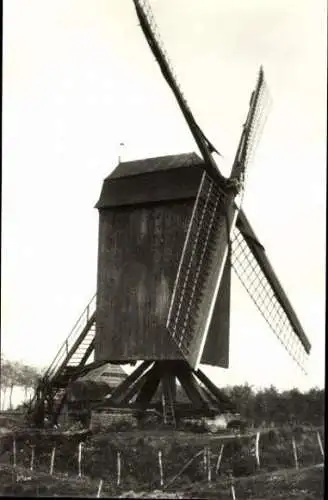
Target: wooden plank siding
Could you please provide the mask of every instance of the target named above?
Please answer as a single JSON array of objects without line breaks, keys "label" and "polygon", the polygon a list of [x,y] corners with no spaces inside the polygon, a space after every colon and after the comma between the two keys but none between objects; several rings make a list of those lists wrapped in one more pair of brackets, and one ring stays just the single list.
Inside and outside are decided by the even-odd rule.
[{"label": "wooden plank siding", "polygon": [[147,206],[121,207],[109,210],[101,210],[100,217],[98,275],[96,345],[96,359],[133,359],[180,359],[181,355],[165,328],[172,293],[182,250],[194,202],[176,202],[153,204]]},{"label": "wooden plank siding", "polygon": [[[175,159],[169,156],[170,165],[165,171],[165,158],[160,159],[160,170],[151,171],[146,159],[140,166],[135,163],[127,165],[125,178],[123,163],[104,182],[100,198],[96,206],[99,211],[99,226],[95,360],[120,361],[182,359],[182,355],[166,329],[166,322],[179,263],[203,169],[195,164],[195,154],[189,167],[182,155],[178,155],[179,163],[172,169]],[[225,286],[219,292],[201,363],[227,367],[229,358],[230,275],[230,267],[225,272],[223,282]],[[185,167],[180,166],[183,159]],[[151,159],[153,168],[155,159]]]}]

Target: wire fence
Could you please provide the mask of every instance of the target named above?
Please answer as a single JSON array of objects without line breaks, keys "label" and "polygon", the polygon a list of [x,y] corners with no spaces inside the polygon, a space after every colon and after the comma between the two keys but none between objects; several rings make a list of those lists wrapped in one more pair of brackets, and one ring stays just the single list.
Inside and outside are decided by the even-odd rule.
[{"label": "wire fence", "polygon": [[[225,436],[214,440],[200,435],[195,441],[181,444],[177,440],[170,443],[165,440],[154,442],[141,438],[137,441],[113,442],[108,434],[101,440],[95,440],[91,437],[85,441],[76,436],[63,442],[53,436],[49,439],[41,438],[21,441],[18,434],[1,438],[0,468],[11,468],[16,478],[16,482],[29,481],[37,477],[44,477],[62,479],[87,481],[94,489],[93,496],[99,497],[129,489],[136,491],[160,489],[162,491],[186,491],[197,484],[201,488],[215,488],[221,486],[230,489],[232,498],[243,498],[238,495],[238,485],[243,481],[274,475],[282,471],[301,471],[323,466],[324,456],[322,428],[303,431],[300,427],[289,431],[274,428],[270,430],[259,430],[251,434],[240,436]],[[7,438],[7,447],[1,442]]]}]

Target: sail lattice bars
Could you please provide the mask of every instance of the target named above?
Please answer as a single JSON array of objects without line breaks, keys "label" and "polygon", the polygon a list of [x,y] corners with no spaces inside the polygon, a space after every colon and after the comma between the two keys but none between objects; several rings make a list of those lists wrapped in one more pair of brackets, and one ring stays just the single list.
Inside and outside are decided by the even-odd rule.
[{"label": "sail lattice bars", "polygon": [[210,176],[217,180],[220,180],[223,185],[227,180],[220,172],[211,154],[215,152],[220,155],[218,151],[205,135],[197,123],[185,98],[178,81],[160,36],[158,28],[154,18],[150,4],[147,0],[133,0],[142,31],[153,54],[161,70],[162,74],[172,91],[189,128],[205,162],[204,166]]},{"label": "sail lattice bars", "polygon": [[311,345],[290,302],[279,281],[267,257],[264,249],[258,240],[243,211],[241,211],[232,235],[231,250],[231,259],[232,267],[249,295],[271,329],[294,360],[305,373],[307,360],[311,349]]},{"label": "sail lattice bars", "polygon": [[228,256],[230,235],[235,223],[238,212],[237,207],[218,188],[217,184],[208,174],[204,172],[195,203],[178,270],[166,326],[170,334],[191,366],[196,369],[200,361],[209,329],[219,288]]},{"label": "sail lattice bars", "polygon": [[245,182],[245,172],[253,160],[268,116],[272,101],[266,81],[262,66],[261,65],[255,89],[252,93],[249,106],[249,109],[246,120],[243,126],[243,129],[237,150],[231,172],[231,178],[240,179]]}]

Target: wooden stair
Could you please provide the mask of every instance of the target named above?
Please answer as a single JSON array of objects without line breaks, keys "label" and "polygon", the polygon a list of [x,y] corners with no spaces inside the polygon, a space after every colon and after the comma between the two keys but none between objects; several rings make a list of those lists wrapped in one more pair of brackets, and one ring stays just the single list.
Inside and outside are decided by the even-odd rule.
[{"label": "wooden stair", "polygon": [[88,366],[91,370],[97,364],[93,363],[87,364],[94,350],[95,334],[96,306],[96,295],[94,295],[78,319],[69,335],[58,351],[53,361],[43,375],[37,387],[26,416],[28,421],[32,421],[36,425],[42,425],[46,417],[54,424],[55,424],[66,397],[66,391],[68,384],[74,380],[84,371],[89,371]]}]

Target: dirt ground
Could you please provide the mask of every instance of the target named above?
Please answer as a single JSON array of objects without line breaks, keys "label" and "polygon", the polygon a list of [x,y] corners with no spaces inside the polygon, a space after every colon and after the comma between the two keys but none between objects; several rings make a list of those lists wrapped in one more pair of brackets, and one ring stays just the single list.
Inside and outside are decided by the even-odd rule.
[{"label": "dirt ground", "polygon": [[[96,497],[101,479],[102,483],[101,498],[219,498],[223,500],[232,498],[231,484],[234,485],[237,500],[285,500],[293,498],[300,500],[319,500],[324,497],[323,488],[323,466],[319,464],[323,461],[317,441],[317,431],[299,428],[292,430],[274,430],[261,434],[260,443],[261,466],[259,471],[254,456],[254,436],[216,435],[176,431],[151,430],[119,432],[94,433],[84,430],[69,432],[32,430],[14,425],[10,431],[9,424],[0,435],[0,495],[21,496],[59,496]],[[210,449],[211,481],[208,481],[208,469],[204,468],[203,447]],[[297,443],[299,470],[296,470],[291,442],[292,435]],[[160,483],[159,460],[159,450],[162,454],[164,485],[164,493]],[[78,477],[78,449],[82,441],[82,477]],[[224,450],[219,471],[215,472],[220,448],[224,443]],[[51,454],[55,448],[54,473],[50,475]],[[118,456],[120,456],[120,486],[117,485],[118,469]],[[33,471],[30,470],[33,449]],[[16,454],[14,460],[13,441],[15,445]],[[185,470],[181,469],[191,461]]]},{"label": "dirt ground", "polygon": [[[238,500],[244,499],[255,500],[289,500],[293,498],[299,500],[319,500],[324,498],[323,483],[323,466],[299,471],[286,471],[275,473],[265,477],[254,477],[235,481],[235,493]],[[96,497],[99,485],[99,481],[84,477],[68,477],[63,474],[56,474],[52,476],[46,473],[36,472],[32,473],[26,468],[17,467],[15,471],[9,466],[0,465],[0,496],[25,496],[29,497],[42,496],[51,496]],[[162,491],[158,489],[150,491],[136,491],[122,487],[117,488],[115,484],[106,481],[103,485],[101,497],[114,498],[191,498],[232,500],[231,485],[213,482],[210,486],[203,481],[192,485],[188,491]]]}]

